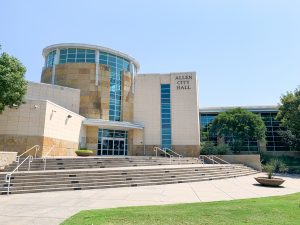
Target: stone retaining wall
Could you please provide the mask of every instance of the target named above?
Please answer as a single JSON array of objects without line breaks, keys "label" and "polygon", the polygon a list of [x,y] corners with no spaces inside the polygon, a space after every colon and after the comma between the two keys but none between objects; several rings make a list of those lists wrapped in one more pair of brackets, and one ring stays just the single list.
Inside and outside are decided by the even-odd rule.
[{"label": "stone retaining wall", "polygon": [[255,169],[259,171],[262,171],[261,163],[260,159],[260,155],[258,154],[255,154],[251,155],[219,155],[218,157],[230,163],[234,163],[243,164],[250,167]]},{"label": "stone retaining wall", "polygon": [[17,152],[1,152],[0,150],[0,169],[4,169],[4,167],[10,164],[14,161],[16,160]]}]

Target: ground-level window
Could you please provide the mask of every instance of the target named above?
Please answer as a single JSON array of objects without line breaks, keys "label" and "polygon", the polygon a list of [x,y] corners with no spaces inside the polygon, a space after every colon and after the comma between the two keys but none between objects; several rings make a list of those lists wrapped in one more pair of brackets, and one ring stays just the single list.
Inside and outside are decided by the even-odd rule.
[{"label": "ground-level window", "polygon": [[128,151],[128,132],[123,130],[115,130],[103,129],[99,128],[98,133],[98,149],[97,154],[100,155],[127,155]]}]

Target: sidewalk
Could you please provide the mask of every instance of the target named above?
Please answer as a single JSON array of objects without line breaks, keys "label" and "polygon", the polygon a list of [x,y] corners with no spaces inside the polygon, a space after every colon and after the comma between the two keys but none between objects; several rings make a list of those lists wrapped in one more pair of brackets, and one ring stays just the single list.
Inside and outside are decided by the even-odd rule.
[{"label": "sidewalk", "polygon": [[82,210],[104,208],[131,206],[152,205],[201,202],[227,200],[262,197],[288,194],[300,192],[300,177],[293,176],[285,177],[286,181],[281,188],[277,188],[263,187],[256,184],[255,177],[263,174],[256,174],[254,175],[220,180],[206,181],[191,183],[187,183],[164,185],[135,187],[106,189],[75,191],[49,192],[5,196],[0,196],[0,224],[13,225],[30,224],[45,225],[58,224],[72,215]]}]

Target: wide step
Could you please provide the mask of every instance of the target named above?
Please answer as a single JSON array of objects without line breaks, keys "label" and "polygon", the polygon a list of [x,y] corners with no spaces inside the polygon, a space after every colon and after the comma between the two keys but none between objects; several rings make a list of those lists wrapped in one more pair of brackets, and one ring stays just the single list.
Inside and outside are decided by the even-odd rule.
[{"label": "wide step", "polygon": [[[248,175],[256,173],[258,172],[243,165],[209,165],[203,166],[199,165],[189,165],[181,164],[181,165],[149,167],[130,168],[92,169],[77,170],[79,169],[69,170],[43,171],[44,170],[14,173],[11,180],[10,191],[11,194],[15,194],[41,192],[53,191],[74,190],[81,190],[101,188],[132,187],[136,186],[155,185],[191,182],[228,178]],[[0,194],[7,194],[8,184],[4,182],[0,181]],[[59,166],[65,163],[64,160],[53,160],[51,161],[60,161]],[[4,175],[3,172],[0,176],[2,181],[4,180]],[[130,159],[131,163],[135,164],[134,160]],[[68,163],[75,161],[68,159]],[[89,161],[93,162],[97,159],[90,160]],[[73,163],[69,165],[74,167]]]}]

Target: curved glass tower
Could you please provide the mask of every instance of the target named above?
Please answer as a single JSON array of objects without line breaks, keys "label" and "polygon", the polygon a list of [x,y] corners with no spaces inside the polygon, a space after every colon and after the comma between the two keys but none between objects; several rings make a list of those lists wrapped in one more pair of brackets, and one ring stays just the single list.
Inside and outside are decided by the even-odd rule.
[{"label": "curved glass tower", "polygon": [[[122,100],[125,99],[124,91],[130,88],[133,92],[133,85],[134,77],[139,68],[139,63],[133,58],[123,53],[107,48],[99,46],[82,44],[59,44],[46,47],[43,51],[43,55],[45,58],[45,66],[42,75],[42,82],[77,88],[81,89],[81,98],[80,113],[84,116],[91,118],[98,118],[114,121],[131,120],[123,114],[132,111],[127,106],[122,104]],[[103,93],[107,91],[107,83],[109,83],[109,93]],[[87,103],[86,99],[92,100],[93,106],[90,105],[91,101]],[[101,95],[107,97],[101,100]],[[109,102],[104,101],[109,98]],[[96,115],[98,110],[100,115]]]},{"label": "curved glass tower", "polygon": [[139,63],[133,58],[125,54],[115,50],[99,46],[82,44],[57,44],[46,47],[43,51],[43,55],[45,59],[45,64],[42,73],[41,82],[80,89],[80,99],[79,114],[85,117],[86,133],[86,146],[90,149],[95,149],[97,155],[128,155],[128,130],[127,123],[133,122],[133,102],[134,78],[139,68]]}]

